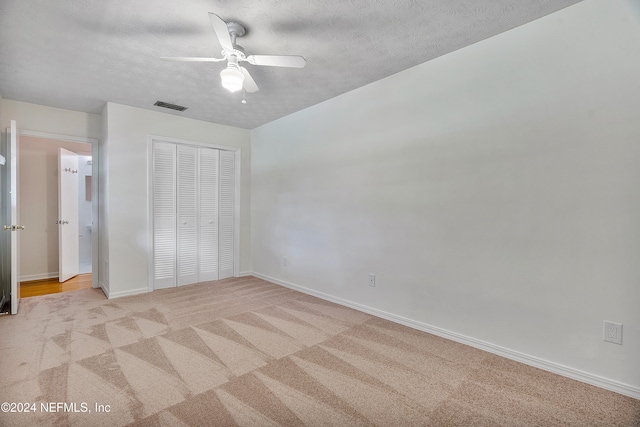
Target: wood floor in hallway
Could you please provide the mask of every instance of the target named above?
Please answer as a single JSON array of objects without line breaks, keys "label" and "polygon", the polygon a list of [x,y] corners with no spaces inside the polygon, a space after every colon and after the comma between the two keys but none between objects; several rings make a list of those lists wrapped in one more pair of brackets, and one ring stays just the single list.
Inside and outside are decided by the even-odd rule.
[{"label": "wood floor in hallway", "polygon": [[81,274],[61,283],[55,278],[32,281],[22,282],[20,284],[20,297],[23,298],[72,291],[88,288],[92,288],[92,273]]}]

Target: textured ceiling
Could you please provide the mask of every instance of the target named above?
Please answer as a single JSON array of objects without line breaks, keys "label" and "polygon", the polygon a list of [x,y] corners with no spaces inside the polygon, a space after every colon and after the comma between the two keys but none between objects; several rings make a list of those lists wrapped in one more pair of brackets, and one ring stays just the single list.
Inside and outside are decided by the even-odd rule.
[{"label": "textured ceiling", "polygon": [[[528,22],[573,4],[580,0],[272,0],[134,0],[0,0],[0,93],[4,98],[99,114],[107,101],[250,129]],[[249,54],[303,55],[308,63],[303,70],[246,65],[260,88],[259,92],[247,94],[247,104],[241,104],[242,94],[231,94],[220,86],[219,75],[224,63],[180,63],[161,60],[160,56],[220,56],[221,49],[209,22],[208,12],[214,12],[227,21],[234,20],[247,26],[247,35],[237,40]],[[180,113],[152,106],[158,100],[184,105],[189,109]]]}]

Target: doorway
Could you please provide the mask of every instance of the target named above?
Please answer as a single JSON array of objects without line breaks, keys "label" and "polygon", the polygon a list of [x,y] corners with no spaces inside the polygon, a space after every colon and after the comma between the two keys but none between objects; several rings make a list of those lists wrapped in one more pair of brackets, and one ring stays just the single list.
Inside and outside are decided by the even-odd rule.
[{"label": "doorway", "polygon": [[[19,279],[22,289],[26,290],[24,297],[60,292],[88,287],[92,286],[94,226],[93,210],[94,198],[92,144],[50,135],[30,132],[20,132],[18,186],[20,219],[26,228],[21,234]],[[77,154],[77,166],[70,173],[76,177],[73,220],[70,224],[67,218],[60,218],[59,185],[59,151],[66,151]],[[75,267],[69,280],[69,276],[62,277],[62,258],[68,258],[68,251],[60,247],[62,227],[75,227],[74,233],[76,241],[73,246]]]}]

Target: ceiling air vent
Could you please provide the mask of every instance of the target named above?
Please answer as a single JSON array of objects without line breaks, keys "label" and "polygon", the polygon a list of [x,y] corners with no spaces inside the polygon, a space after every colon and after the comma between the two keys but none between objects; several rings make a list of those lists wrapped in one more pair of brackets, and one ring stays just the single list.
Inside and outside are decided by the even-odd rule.
[{"label": "ceiling air vent", "polygon": [[156,101],[154,105],[157,106],[174,110],[180,111],[184,111],[188,108],[183,106],[160,101]]}]

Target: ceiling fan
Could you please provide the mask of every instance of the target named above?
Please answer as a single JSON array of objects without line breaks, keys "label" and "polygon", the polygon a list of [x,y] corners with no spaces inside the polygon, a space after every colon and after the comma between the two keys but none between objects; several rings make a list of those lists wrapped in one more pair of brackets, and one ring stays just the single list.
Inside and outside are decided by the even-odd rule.
[{"label": "ceiling fan", "polygon": [[214,62],[227,61],[227,67],[220,72],[222,86],[231,92],[235,92],[243,89],[247,92],[255,92],[259,90],[257,85],[246,68],[240,66],[239,62],[245,61],[253,65],[298,68],[302,68],[306,65],[306,61],[302,56],[288,55],[246,55],[242,46],[236,44],[236,39],[245,35],[246,31],[244,26],[236,22],[226,22],[216,14],[208,13],[213,28],[223,49],[221,53],[223,58],[203,57],[164,57],[160,59],[188,62]]}]

